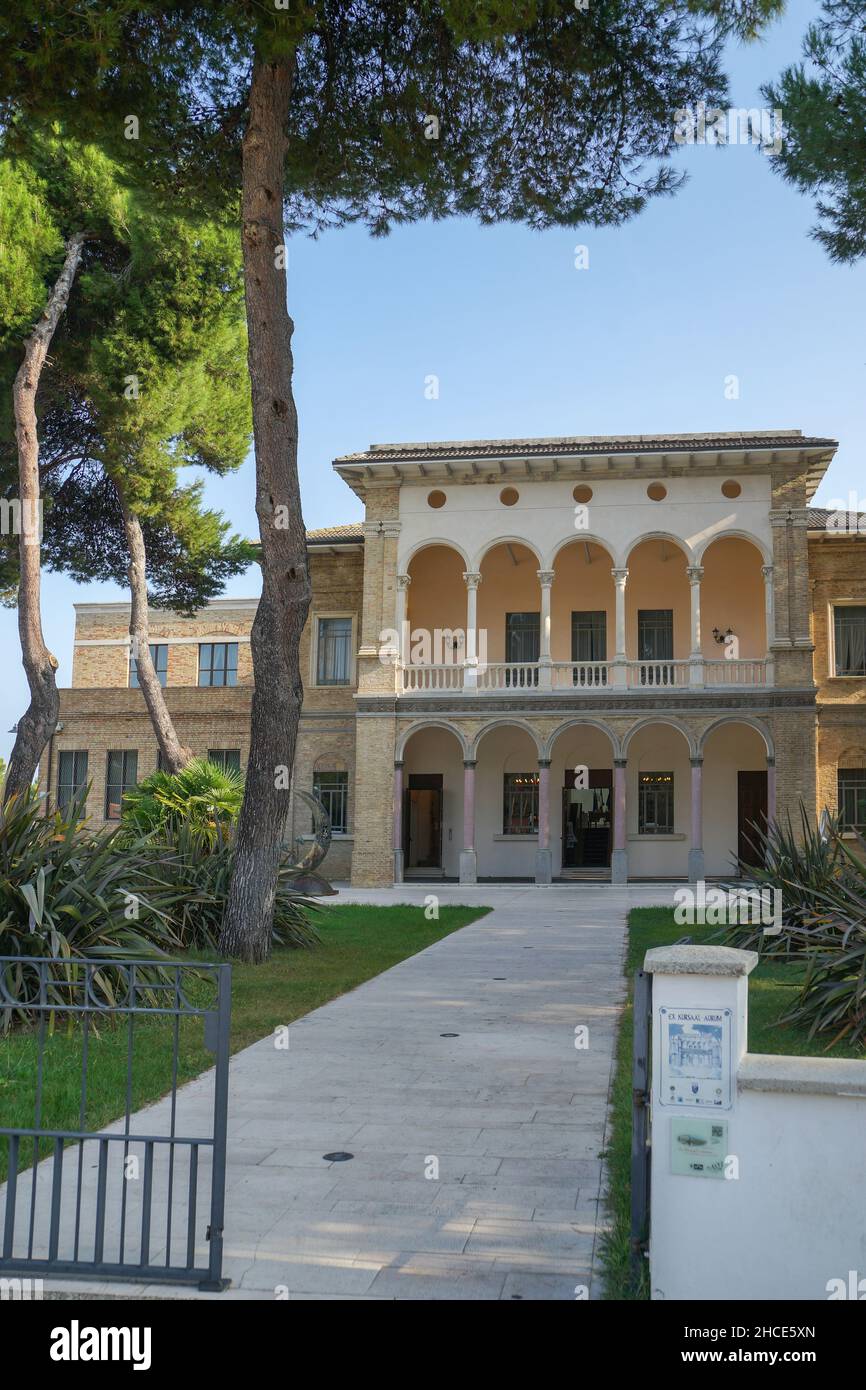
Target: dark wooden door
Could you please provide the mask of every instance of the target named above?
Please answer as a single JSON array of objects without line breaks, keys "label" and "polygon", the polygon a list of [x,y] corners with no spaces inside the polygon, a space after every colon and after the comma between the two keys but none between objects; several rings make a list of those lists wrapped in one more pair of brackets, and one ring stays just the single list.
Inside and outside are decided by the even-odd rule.
[{"label": "dark wooden door", "polygon": [[762,861],[761,853],[755,846],[756,837],[755,826],[765,833],[767,825],[767,774],[765,770],[760,771],[738,771],[738,857],[745,864],[759,865]]},{"label": "dark wooden door", "polygon": [[404,802],[404,860],[406,868],[435,869],[442,867],[442,821],[443,779],[442,774],[410,774]]}]

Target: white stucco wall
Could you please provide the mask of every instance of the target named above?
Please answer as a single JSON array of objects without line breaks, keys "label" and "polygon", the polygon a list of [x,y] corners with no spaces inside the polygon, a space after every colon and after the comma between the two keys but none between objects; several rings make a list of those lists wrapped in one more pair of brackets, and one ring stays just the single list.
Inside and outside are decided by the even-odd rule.
[{"label": "white stucco wall", "polygon": [[[747,977],[659,974],[653,973],[654,1039],[658,1040],[658,1010],[663,1007],[734,1009],[733,1055],[738,1076],[730,1111],[659,1106],[659,1047],[654,1045],[652,1106],[651,1293],[655,1300],[827,1300],[829,1280],[848,1280],[849,1270],[866,1277],[866,1206],[862,1197],[866,1134],[866,1062],[833,1062],[824,1058],[760,1057],[741,1053],[746,1034]],[[737,1176],[722,1180],[670,1172],[670,1132],[672,1115],[721,1119],[727,1123],[727,1150]],[[755,1071],[761,1073],[761,1089],[745,1089],[753,1084]]]},{"label": "white stucco wall", "polygon": [[504,483],[434,485],[447,495],[442,509],[430,509],[426,499],[432,487],[403,483],[398,501],[401,526],[397,568],[404,573],[417,547],[435,540],[459,548],[470,570],[479,570],[485,550],[502,539],[520,540],[535,550],[541,568],[550,569],[561,546],[576,539],[597,539],[608,546],[617,565],[625,565],[630,547],[644,535],[667,534],[684,540],[692,563],[697,563],[702,549],[717,535],[737,530],[757,539],[770,557],[771,533],[768,515],[771,493],[769,475],[740,475],[742,494],[732,502],[721,495],[722,477],[665,478],[666,498],[660,502],[649,501],[646,491],[653,475],[642,478],[587,478],[594,494],[587,506],[586,527],[575,528],[574,480],[507,480],[520,494],[517,504],[507,508],[498,499]]}]

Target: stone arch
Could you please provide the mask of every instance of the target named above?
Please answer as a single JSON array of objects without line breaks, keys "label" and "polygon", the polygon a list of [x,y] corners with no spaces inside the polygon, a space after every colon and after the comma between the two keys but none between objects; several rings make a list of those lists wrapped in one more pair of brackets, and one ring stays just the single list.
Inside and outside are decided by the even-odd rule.
[{"label": "stone arch", "polygon": [[535,745],[539,759],[543,759],[546,755],[543,750],[543,742],[538,733],[528,721],[506,715],[489,721],[482,726],[469,741],[466,756],[467,760],[477,760],[479,746],[487,734],[496,729],[508,727],[517,728],[528,734]]},{"label": "stone arch", "polygon": [[584,532],[572,532],[570,535],[556,542],[549,551],[542,567],[546,569],[553,569],[557,557],[570,545],[584,543],[595,545],[604,550],[610,558],[612,568],[621,568],[621,563],[619,554],[611,542],[594,533]]},{"label": "stone arch", "polygon": [[587,716],[576,716],[565,721],[556,728],[546,741],[542,757],[546,759],[550,759],[556,743],[561,735],[571,729],[582,725],[591,727],[606,735],[610,742],[614,759],[620,759],[623,755],[621,751],[620,742],[615,732],[601,721]]},{"label": "stone arch", "polygon": [[482,548],[474,554],[471,569],[480,572],[483,561],[491,552],[500,546],[511,545],[518,545],[527,550],[536,557],[539,569],[544,568],[541,555],[533,542],[523,536],[509,534],[496,537],[484,542]]},{"label": "stone arch", "polygon": [[632,555],[638,547],[646,542],[655,540],[668,542],[680,550],[685,558],[686,564],[691,565],[696,563],[692,548],[685,539],[664,531],[649,531],[628,542],[624,548],[624,564],[626,568]]},{"label": "stone arch", "polygon": [[452,538],[440,537],[426,537],[419,541],[409,550],[398,559],[398,573],[408,573],[412,560],[424,550],[439,547],[451,550],[460,558],[466,571],[471,569],[468,555],[461,544]]},{"label": "stone arch", "polygon": [[692,563],[700,565],[707,550],[713,545],[728,539],[738,539],[749,543],[758,551],[762,558],[762,564],[773,564],[772,552],[765,542],[752,533],[739,529],[726,529],[723,531],[712,534],[697,543],[694,549],[694,559]]},{"label": "stone arch", "polygon": [[674,728],[683,736],[686,741],[691,759],[699,756],[699,744],[693,732],[680,720],[674,717],[661,714],[652,714],[640,719],[633,725],[629,729],[622,739],[622,757],[627,757],[629,745],[636,734],[649,726],[661,724]]},{"label": "stone arch", "polygon": [[738,712],[734,714],[719,717],[705,730],[698,740],[698,750],[696,756],[703,757],[705,748],[709,738],[715,730],[726,724],[742,724],[753,728],[763,739],[766,749],[768,759],[775,760],[775,746],[771,733],[763,722],[747,714]]},{"label": "stone arch", "polygon": [[447,719],[426,717],[415,721],[398,735],[395,751],[395,761],[403,761],[408,743],[414,734],[432,728],[438,728],[446,730],[455,737],[460,747],[464,761],[474,754],[470,755],[466,738],[460,729],[453,723]]}]

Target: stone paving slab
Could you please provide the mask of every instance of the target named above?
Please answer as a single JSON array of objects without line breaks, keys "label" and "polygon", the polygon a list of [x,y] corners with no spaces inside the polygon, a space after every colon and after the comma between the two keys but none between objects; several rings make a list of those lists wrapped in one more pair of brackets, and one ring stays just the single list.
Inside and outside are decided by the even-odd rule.
[{"label": "stone paving slab", "polygon": [[[617,1020],[625,993],[621,968],[627,911],[631,905],[671,902],[673,886],[447,886],[426,884],[390,890],[342,892],[338,901],[423,904],[432,891],[444,902],[489,904],[492,913],[291,1025],[289,1050],[277,1050],[269,1037],[236,1055],[231,1063],[224,1272],[233,1285],[221,1298],[456,1299],[573,1299],[578,1285],[599,1297],[598,1246],[604,1222],[602,1161]],[[178,1093],[178,1130],[185,1133],[208,1132],[213,1076],[208,1072]],[[132,1297],[215,1297],[188,1289],[50,1280],[46,1292],[100,1290],[103,1294]],[[137,1133],[166,1133],[169,1103],[164,1100],[134,1116]],[[165,1243],[165,1212],[157,1209],[167,1174],[155,1163],[155,1250]],[[84,1198],[94,1194],[95,1164],[84,1165]],[[574,1029],[589,1027],[590,1049],[575,1049]],[[50,1190],[51,1162],[36,1172],[41,1191]],[[341,1149],[354,1154],[349,1162],[327,1162],[323,1155]],[[105,1245],[118,1238],[115,1220],[109,1211]],[[186,1218],[181,1198],[172,1230]]]}]

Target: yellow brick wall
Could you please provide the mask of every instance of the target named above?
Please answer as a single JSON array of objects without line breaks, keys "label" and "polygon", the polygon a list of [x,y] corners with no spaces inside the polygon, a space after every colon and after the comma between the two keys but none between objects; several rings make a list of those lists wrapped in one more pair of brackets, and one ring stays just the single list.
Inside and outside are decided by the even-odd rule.
[{"label": "yellow brick wall", "polygon": [[818,814],[825,806],[834,814],[838,809],[838,767],[866,768],[866,679],[835,676],[831,667],[832,647],[832,604],[839,600],[854,600],[866,605],[866,537],[832,534],[809,537],[809,551],[813,640],[815,644],[814,675],[818,690],[818,708],[816,778],[816,803]]}]

